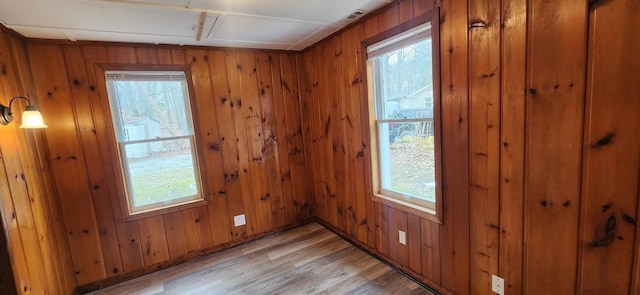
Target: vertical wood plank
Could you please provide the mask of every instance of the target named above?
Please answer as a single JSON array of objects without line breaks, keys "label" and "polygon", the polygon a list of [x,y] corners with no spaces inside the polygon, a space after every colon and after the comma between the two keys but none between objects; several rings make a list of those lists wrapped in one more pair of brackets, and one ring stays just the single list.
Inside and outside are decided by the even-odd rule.
[{"label": "vertical wood plank", "polygon": [[[186,244],[187,253],[189,254],[194,253],[202,249],[200,241],[200,232],[198,226],[198,211],[194,208],[183,210],[181,212],[183,220],[184,228],[185,232],[184,232]],[[222,228],[223,232],[229,232],[223,229]]]},{"label": "vertical wood plank", "polygon": [[389,228],[388,223],[389,219],[388,212],[388,207],[381,204],[377,203],[375,204],[376,216],[376,250],[381,254],[385,256],[390,256],[389,237]]},{"label": "vertical wood plank", "polygon": [[346,59],[350,61],[346,64],[345,73],[344,86],[348,95],[348,104],[346,114],[346,120],[348,120],[350,129],[347,134],[350,140],[348,145],[349,147],[348,157],[351,164],[353,192],[353,196],[347,200],[347,230],[350,235],[364,243],[368,243],[368,238],[367,207],[366,203],[370,197],[367,193],[365,170],[365,156],[364,152],[366,145],[364,140],[363,129],[366,124],[364,120],[368,117],[361,113],[362,109],[362,104],[367,101],[363,90],[364,76],[361,67],[365,57],[360,51],[361,45],[357,41],[359,36],[357,26],[343,32],[342,39]]},{"label": "vertical wood plank", "polygon": [[353,191],[352,176],[349,172],[351,168],[348,155],[349,151],[349,139],[348,135],[349,121],[347,117],[348,97],[347,90],[344,86],[344,59],[345,55],[341,36],[335,36],[333,40],[331,51],[333,55],[331,72],[334,79],[331,81],[331,87],[335,89],[336,93],[331,102],[333,116],[336,122],[332,124],[332,143],[334,154],[334,160],[336,187],[336,213],[337,223],[333,225],[336,226],[342,231],[346,231],[346,210],[347,198],[353,196]]},{"label": "vertical wood plank", "polygon": [[249,152],[247,144],[247,131],[245,128],[245,118],[243,114],[242,103],[243,94],[239,67],[241,67],[237,52],[225,52],[225,60],[227,73],[231,94],[231,100],[230,105],[233,113],[236,138],[236,145],[238,157],[238,167],[237,176],[241,190],[241,194],[235,197],[235,201],[238,214],[245,214],[247,219],[247,225],[236,228],[243,231],[235,233],[235,239],[244,239],[248,236],[252,235],[256,232],[255,213],[248,210],[252,208],[251,196],[253,193],[253,188],[247,184],[251,182],[251,177],[249,163]]},{"label": "vertical wood plank", "polygon": [[[1,149],[0,152],[0,191],[3,197],[0,200],[4,229],[7,235],[8,246],[11,250],[10,254],[11,258],[11,262],[16,288],[27,295],[31,289],[31,279],[29,272],[23,244],[18,227],[17,213],[13,204],[13,196],[10,189],[6,166],[4,162],[4,156]],[[3,137],[9,134],[2,132]]]},{"label": "vertical wood plank", "polygon": [[274,141],[277,145],[277,154],[278,161],[277,165],[280,171],[280,178],[282,185],[282,202],[281,204],[284,216],[284,220],[280,220],[280,216],[276,216],[276,225],[281,226],[285,224],[289,224],[295,220],[293,208],[293,189],[291,181],[291,175],[289,153],[289,146],[287,130],[287,119],[284,108],[284,104],[283,91],[285,84],[282,83],[282,77],[280,61],[280,57],[276,53],[268,55],[271,65],[271,73],[273,89],[273,120],[276,126],[275,130],[273,130],[275,137]]},{"label": "vertical wood plank", "polygon": [[162,216],[165,227],[165,231],[166,235],[168,252],[169,252],[169,257],[173,259],[188,254],[185,232],[184,223],[181,211],[177,211],[175,212],[167,213]]},{"label": "vertical wood plank", "polygon": [[475,1],[469,3],[469,23],[485,23],[485,27],[472,27],[469,31],[469,89],[470,111],[469,149],[470,189],[470,248],[471,258],[470,284],[472,294],[486,294],[491,292],[491,275],[498,273],[499,243],[499,206],[500,114],[500,81],[501,73],[500,54],[501,22],[500,3],[495,1]]},{"label": "vertical wood plank", "polygon": [[413,16],[415,17],[423,14],[430,11],[436,7],[437,7],[436,2],[438,0],[412,0],[412,4]]},{"label": "vertical wood plank", "polygon": [[329,73],[334,74],[336,68],[332,68],[333,63],[330,64],[329,56],[332,55],[332,40],[328,40],[316,47],[318,50],[316,54],[316,66],[318,69],[318,80],[317,84],[318,94],[317,101],[319,106],[320,116],[318,140],[320,150],[323,156],[322,167],[324,171],[319,180],[323,188],[325,198],[324,203],[326,220],[332,224],[337,224],[337,204],[336,193],[335,170],[335,157],[332,142],[333,134],[334,130],[332,126],[337,124],[337,117],[331,113],[331,107],[332,101],[335,101],[335,87],[329,83]]},{"label": "vertical wood plank", "polygon": [[399,5],[395,4],[381,12],[377,17],[378,21],[378,28],[379,32],[383,32],[391,28],[396,26],[400,23],[399,14]]},{"label": "vertical wood plank", "polygon": [[33,65],[38,65],[33,68],[34,80],[36,84],[38,96],[44,98],[39,101],[40,110],[44,117],[65,117],[69,121],[58,120],[48,121],[49,128],[45,132],[51,158],[51,163],[58,193],[63,196],[60,200],[63,212],[87,212],[87,214],[76,215],[64,214],[65,226],[68,233],[69,245],[72,253],[76,254],[73,261],[78,285],[106,278],[105,267],[94,210],[85,210],[93,207],[87,176],[84,170],[85,165],[85,158],[77,131],[77,127],[74,121],[73,103],[70,98],[70,92],[63,52],[60,46],[54,45],[42,45],[38,44],[29,46],[29,58]]},{"label": "vertical wood plank", "polygon": [[[640,71],[640,59],[637,54],[640,49],[638,38],[640,30],[635,20],[640,11],[640,6],[636,1],[614,1],[594,8],[590,12],[589,29],[586,116],[583,151],[580,245],[577,294],[636,294],[638,289],[628,289],[632,284],[633,260],[628,259],[634,255],[636,227],[640,174],[640,98]],[[615,237],[611,237],[611,221],[615,219]],[[612,53],[612,48],[620,48],[616,53]]]},{"label": "vertical wood plank", "polygon": [[405,0],[398,3],[399,19],[399,23],[403,23],[410,20],[413,16],[413,4],[411,0]]},{"label": "vertical wood plank", "polygon": [[322,115],[320,106],[319,79],[317,60],[318,60],[319,51],[318,47],[313,47],[308,52],[303,55],[304,68],[307,70],[306,77],[305,93],[307,102],[307,112],[306,117],[310,118],[308,132],[308,143],[310,149],[308,162],[311,168],[312,179],[312,188],[315,198],[315,214],[322,220],[328,221],[328,208],[327,191],[323,181],[323,178],[326,173],[325,165],[320,164],[325,162],[324,153],[320,145],[322,125]]},{"label": "vertical wood plank", "polygon": [[574,293],[576,289],[576,277],[579,221],[581,154],[584,106],[585,71],[586,51],[577,51],[572,48],[583,48],[586,43],[587,4],[579,2],[549,2],[529,1],[528,53],[526,144],[525,231],[524,288],[526,294],[541,294],[549,291],[547,286],[553,286],[553,291],[562,294]]},{"label": "vertical wood plank", "polygon": [[[356,191],[361,190],[357,202],[358,213],[356,217],[358,226],[358,239],[364,243],[368,242],[373,248],[374,240],[374,221],[375,211],[373,202],[370,198],[373,194],[372,176],[371,172],[371,150],[367,148],[371,140],[370,138],[371,132],[369,124],[368,104],[368,100],[366,88],[366,55],[362,43],[365,39],[365,34],[363,26],[356,26],[356,40],[355,49],[357,74],[351,83],[354,94],[356,90],[361,100],[358,102],[360,109],[360,130],[361,138],[355,137],[360,140],[361,149],[355,154],[356,160],[356,173],[357,177],[363,177],[362,187],[356,187]],[[359,170],[360,164],[362,165],[362,171]]]},{"label": "vertical wood plank", "polygon": [[468,9],[466,0],[454,0],[442,2],[441,17],[441,37],[440,52],[441,56],[442,134],[442,162],[446,163],[443,168],[443,225],[440,232],[441,265],[440,269],[441,285],[446,288],[461,294],[469,294],[469,260],[469,218],[470,214],[469,199],[469,180],[468,135],[469,130],[468,71]]},{"label": "vertical wood plank", "polygon": [[[17,262],[13,269],[19,272],[14,277],[18,291],[24,294],[46,292],[49,287],[46,278],[46,265],[41,249],[46,241],[41,241],[36,226],[39,216],[34,216],[31,204],[37,205],[36,197],[30,189],[30,185],[37,186],[27,182],[29,164],[24,162],[20,150],[23,130],[17,128],[17,119],[13,124],[2,128],[1,133],[3,141],[0,145],[0,192],[4,193],[0,197],[1,211],[8,239],[11,246],[18,246],[15,255],[10,247],[9,256]],[[18,92],[17,79],[10,58],[9,37],[0,31],[0,64],[4,72],[0,77],[0,94],[5,94],[9,99]],[[19,103],[15,108],[22,109],[23,104]]]},{"label": "vertical wood plank", "polygon": [[423,277],[424,277],[436,283],[441,284],[441,275],[440,271],[441,259],[441,251],[439,242],[440,238],[440,229],[439,225],[430,221],[423,219],[420,220],[421,238],[421,247],[422,257],[421,264]]},{"label": "vertical wood plank", "polygon": [[274,114],[276,108],[280,107],[274,97],[274,87],[271,67],[274,63],[273,56],[268,53],[256,53],[256,64],[258,71],[258,76],[259,98],[261,113],[264,152],[263,171],[266,178],[268,189],[268,193],[264,196],[270,200],[270,210],[267,216],[271,221],[271,230],[282,227],[286,224],[286,220],[282,174],[278,142],[278,135],[281,134],[278,129],[276,116]]},{"label": "vertical wood plank", "polygon": [[502,147],[500,155],[500,228],[499,275],[507,281],[505,293],[522,294],[523,261],[523,234],[524,174],[525,96],[524,92],[526,76],[526,43],[527,17],[527,5],[526,0],[510,0],[502,2],[502,48],[501,65],[502,69],[501,82],[501,143]]},{"label": "vertical wood plank", "polygon": [[407,232],[407,213],[397,209],[390,207],[387,208],[388,216],[388,233],[389,255],[391,259],[395,261],[400,265],[404,267],[408,267],[408,254],[407,245],[404,245],[399,242],[399,231]]},{"label": "vertical wood plank", "polygon": [[[378,27],[378,15],[368,18],[364,23],[364,25],[365,37],[368,38],[372,37],[379,33],[380,31]],[[343,32],[342,34],[346,33],[347,32]]]},{"label": "vertical wood plank", "polygon": [[412,214],[407,214],[407,240],[408,262],[408,268],[418,274],[422,274],[422,261],[423,261],[421,244],[422,240],[421,231],[421,222],[419,217]]},{"label": "vertical wood plank", "polygon": [[123,270],[111,205],[110,195],[105,176],[106,172],[103,167],[100,146],[97,138],[91,99],[87,99],[91,94],[85,61],[90,63],[107,61],[104,52],[92,51],[99,55],[84,56],[82,48],[78,46],[65,46],[64,51],[68,75],[71,81],[71,95],[75,108],[75,120],[78,127],[83,150],[87,158],[85,170],[90,184],[93,203],[100,210],[95,210],[104,257],[104,261],[108,277],[121,273]]},{"label": "vertical wood plank", "polygon": [[195,107],[192,111],[196,112],[194,118],[195,122],[200,155],[204,157],[201,161],[201,173],[204,172],[203,192],[209,196],[209,203],[207,207],[196,207],[197,215],[195,221],[198,226],[200,245],[203,250],[229,241],[229,218],[227,210],[227,204],[226,185],[224,181],[223,171],[221,171],[222,161],[221,142],[217,124],[217,118],[209,114],[215,107],[212,97],[212,82],[209,64],[209,53],[204,50],[187,50],[185,54],[190,63],[193,86]]},{"label": "vertical wood plank", "polygon": [[159,215],[138,220],[138,227],[139,227],[141,243],[143,248],[143,255],[145,266],[150,266],[165,261],[169,258],[169,254],[163,218]]},{"label": "vertical wood plank", "polygon": [[259,96],[256,61],[254,53],[248,52],[240,52],[238,55],[238,70],[240,77],[241,89],[241,100],[239,104],[242,112],[245,136],[246,149],[247,153],[240,158],[240,165],[242,169],[240,178],[243,189],[243,195],[248,213],[253,216],[248,216],[248,220],[253,220],[254,225],[248,224],[257,233],[269,231],[272,226],[270,215],[271,209],[269,188],[267,182],[267,177],[264,167],[264,136],[262,128],[261,111]]},{"label": "vertical wood plank", "polygon": [[302,129],[302,120],[300,112],[300,98],[298,90],[297,69],[297,65],[296,56],[291,54],[280,54],[281,69],[282,73],[283,95],[285,110],[285,115],[287,119],[288,130],[287,135],[289,143],[289,150],[291,173],[291,179],[293,187],[294,197],[293,203],[297,223],[307,221],[310,216],[306,178]]},{"label": "vertical wood plank", "polygon": [[157,64],[159,63],[159,59],[157,50],[153,48],[147,47],[138,47],[136,48],[135,49],[136,55],[136,59],[139,64]]}]

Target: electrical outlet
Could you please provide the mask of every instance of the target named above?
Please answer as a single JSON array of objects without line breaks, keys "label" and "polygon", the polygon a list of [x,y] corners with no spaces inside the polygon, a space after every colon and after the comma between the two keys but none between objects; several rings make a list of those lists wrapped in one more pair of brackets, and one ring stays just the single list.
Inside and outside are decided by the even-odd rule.
[{"label": "electrical outlet", "polygon": [[399,243],[403,245],[406,245],[406,233],[404,231],[400,230],[399,231]]},{"label": "electrical outlet", "polygon": [[492,275],[492,291],[500,295],[504,295],[504,287],[505,283],[504,279],[495,275]]},{"label": "electrical outlet", "polygon": [[237,227],[245,225],[246,223],[245,215],[243,214],[239,215],[234,216],[234,223],[235,227]]}]

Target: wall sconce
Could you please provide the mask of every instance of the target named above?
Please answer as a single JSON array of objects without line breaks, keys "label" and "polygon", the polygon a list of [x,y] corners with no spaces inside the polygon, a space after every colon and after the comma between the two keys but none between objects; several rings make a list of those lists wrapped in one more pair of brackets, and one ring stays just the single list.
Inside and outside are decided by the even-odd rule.
[{"label": "wall sconce", "polygon": [[41,114],[38,110],[36,106],[31,105],[30,100],[26,97],[20,96],[16,96],[11,99],[8,108],[0,103],[0,124],[5,125],[9,124],[13,119],[13,114],[11,111],[11,107],[14,100],[19,99],[23,99],[27,100],[28,104],[22,114],[22,123],[19,128],[47,128],[48,126],[44,124],[43,119]]}]

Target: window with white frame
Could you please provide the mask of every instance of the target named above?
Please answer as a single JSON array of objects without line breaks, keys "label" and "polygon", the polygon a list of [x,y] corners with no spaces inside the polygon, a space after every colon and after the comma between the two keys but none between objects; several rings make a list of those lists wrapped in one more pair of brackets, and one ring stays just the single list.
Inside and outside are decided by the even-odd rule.
[{"label": "window with white frame", "polygon": [[183,71],[105,71],[107,89],[120,160],[122,174],[130,215],[196,202],[203,199],[202,194],[191,112],[188,85]]},{"label": "window with white frame", "polygon": [[372,118],[372,164],[374,176],[374,194],[379,198],[426,212],[435,214],[437,201],[440,195],[439,118],[439,86],[434,73],[439,73],[438,63],[434,61],[434,46],[432,31],[432,22],[427,22],[367,46],[367,63],[370,106],[370,118]]}]

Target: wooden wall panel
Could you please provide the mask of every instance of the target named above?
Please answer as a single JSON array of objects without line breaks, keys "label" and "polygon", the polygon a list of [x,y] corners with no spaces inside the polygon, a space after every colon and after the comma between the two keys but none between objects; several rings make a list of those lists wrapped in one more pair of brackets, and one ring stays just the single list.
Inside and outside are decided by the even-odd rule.
[{"label": "wooden wall panel", "polygon": [[[368,102],[366,90],[366,61],[362,45],[363,41],[435,8],[435,1],[398,1],[392,5],[304,51],[302,63],[299,70],[305,90],[301,97],[304,115],[310,119],[306,144],[308,173],[313,175],[314,197],[317,217],[324,223],[373,251],[393,264],[440,290],[448,290],[466,294],[468,283],[468,233],[467,128],[467,97],[466,42],[467,16],[461,8],[466,9],[466,1],[454,4],[455,8],[442,24],[448,34],[443,34],[443,66],[449,67],[449,76],[441,78],[448,84],[456,82],[456,87],[447,88],[450,93],[443,96],[443,116],[447,124],[448,132],[457,136],[445,139],[445,149],[452,167],[448,172],[445,194],[450,193],[445,211],[445,225],[434,223],[407,212],[372,201],[370,150]],[[399,229],[407,233],[407,245],[401,245],[398,240]],[[442,276],[448,278],[447,284],[441,283]],[[449,47],[456,47],[453,57]]]},{"label": "wooden wall panel", "polygon": [[298,75],[299,55],[279,53],[281,77],[285,116],[287,119],[287,138],[289,146],[290,172],[291,181],[293,188],[293,198],[294,215],[298,223],[308,219],[310,215],[309,203],[310,199],[306,174],[305,149],[302,131],[302,121],[308,119],[302,117],[301,112],[300,98],[298,82]]},{"label": "wooden wall panel", "polygon": [[[86,157],[78,133],[77,113],[72,102],[72,95],[63,51],[60,45],[32,45],[28,47],[38,98],[42,96],[39,107],[44,117],[60,119],[48,121],[49,128],[44,131],[50,156],[50,160],[66,228],[77,281],[79,285],[98,280],[106,277],[106,272],[95,212],[86,208],[94,208],[87,171]],[[86,212],[86,214],[76,214],[76,212]]]},{"label": "wooden wall panel", "polygon": [[578,51],[574,48],[585,48],[587,33],[587,8],[585,3],[571,1],[551,2],[530,1],[529,25],[527,94],[525,200],[525,233],[524,286],[526,294],[541,294],[549,291],[550,285],[557,294],[567,294],[575,292],[579,225],[581,154],[585,91],[586,51]]},{"label": "wooden wall panel", "polygon": [[[28,47],[39,95],[47,98],[40,104],[44,117],[58,117],[47,130],[46,143],[65,220],[78,284],[86,288],[120,280],[189,258],[308,221],[310,216],[306,181],[297,75],[296,54],[288,54],[225,50],[177,49],[145,46],[59,45],[33,42]],[[196,136],[201,157],[204,192],[209,198],[209,205],[125,221],[117,196],[124,193],[117,166],[112,164],[118,161],[101,64],[169,64],[180,65],[186,63],[190,66],[194,88],[194,117]],[[233,215],[246,214],[247,226],[233,227]],[[278,133],[284,148],[273,145]],[[56,79],[46,79],[45,72],[56,73]],[[277,123],[277,112],[287,118]],[[73,214],[81,211],[89,213],[83,215]]]},{"label": "wooden wall panel", "polygon": [[502,48],[501,61],[501,117],[500,186],[500,211],[499,271],[499,275],[507,281],[506,288],[506,294],[522,294],[523,264],[523,212],[524,200],[523,195],[524,185],[525,99],[526,61],[526,43],[527,25],[526,21],[527,7],[526,0],[510,0],[502,2],[502,20],[503,26],[501,44]]},{"label": "wooden wall panel", "polygon": [[[264,161],[263,172],[266,177],[266,183],[269,190],[266,194],[261,196],[261,200],[266,198],[270,207],[271,213],[268,217],[273,227],[280,227],[286,225],[285,203],[281,164],[278,156],[280,155],[278,141],[278,134],[285,134],[284,128],[286,124],[278,125],[276,112],[281,112],[281,106],[274,96],[274,81],[271,70],[274,61],[272,54],[266,53],[256,53],[256,60],[258,72],[258,84],[260,96],[259,98],[261,109],[262,127],[264,151]],[[281,88],[281,84],[277,85]]]},{"label": "wooden wall panel", "polygon": [[634,20],[640,12],[640,6],[637,1],[614,1],[605,5],[594,7],[590,15],[586,115],[583,152],[580,248],[577,294],[635,294],[639,289],[629,289],[634,260],[630,260],[638,246],[633,238],[636,233],[639,191],[640,163],[640,84],[640,59],[637,54],[640,49],[640,28]]},{"label": "wooden wall panel", "polygon": [[[44,45],[38,41],[28,42],[29,58],[21,40],[4,34],[0,41],[0,63],[7,64],[8,75],[0,75],[0,93],[29,93],[31,65],[45,119],[51,126],[45,133],[17,130],[16,125],[0,126],[4,141],[0,142],[0,197],[16,282],[22,293],[70,293],[74,286],[102,280],[113,281],[306,221],[312,216],[443,293],[490,294],[490,273],[504,276],[508,294],[640,293],[638,192],[640,161],[638,135],[638,57],[637,27],[633,16],[638,14],[638,4],[629,0],[594,2],[589,13],[587,1],[544,2],[529,0],[477,1],[399,0],[298,54],[155,46],[93,45]],[[367,97],[362,41],[413,19],[437,7],[440,11],[444,202],[441,224],[371,201],[371,178]],[[118,160],[111,138],[110,118],[100,70],[96,63],[166,64],[190,64],[196,86],[198,138],[203,153],[209,205],[133,221],[122,221],[121,207],[113,196],[124,193],[112,162]],[[233,214],[247,214],[249,225],[233,228]],[[81,206],[91,209],[85,217],[68,214]],[[407,246],[398,244],[398,230],[407,231]],[[26,180],[32,190],[14,176],[24,172]],[[43,262],[53,252],[59,259]],[[47,120],[54,112],[58,121]]]},{"label": "wooden wall panel", "polygon": [[471,271],[470,276],[471,294],[486,294],[491,292],[491,274],[498,274],[499,240],[499,199],[500,111],[500,79],[501,75],[500,64],[501,9],[499,1],[472,1],[469,5],[469,21],[471,28],[469,32],[469,76],[470,126],[469,132],[470,208],[470,255]]},{"label": "wooden wall panel", "polygon": [[[13,106],[14,122],[6,126],[0,126],[0,204],[3,227],[11,267],[0,272],[13,272],[14,282],[2,282],[2,289],[6,288],[20,294],[70,294],[76,287],[66,235],[60,216],[59,204],[52,185],[51,172],[46,159],[46,149],[42,143],[42,131],[38,130],[19,129],[20,114],[26,105],[25,101],[16,101]],[[7,106],[12,97],[20,95],[29,97],[34,105],[39,105],[39,101],[33,91],[33,77],[26,58],[26,47],[23,40],[6,33],[0,26],[0,66],[2,70],[0,77],[0,103]]]},{"label": "wooden wall panel", "polygon": [[440,229],[440,273],[441,285],[460,294],[469,294],[469,254],[469,218],[470,214],[469,185],[469,158],[468,154],[469,144],[469,133],[468,62],[468,11],[467,2],[462,0],[442,2],[441,19],[445,19],[441,26],[440,43],[441,68],[442,122],[443,199],[443,225]]}]

